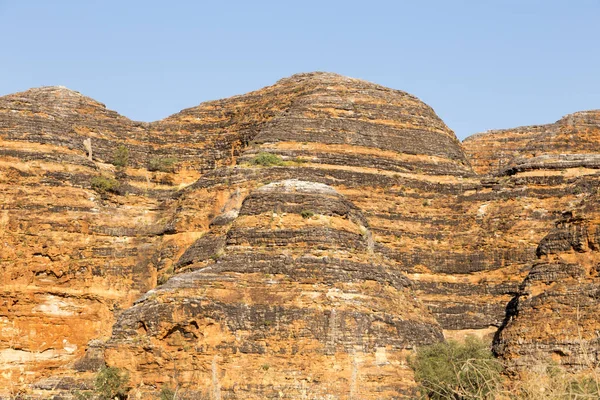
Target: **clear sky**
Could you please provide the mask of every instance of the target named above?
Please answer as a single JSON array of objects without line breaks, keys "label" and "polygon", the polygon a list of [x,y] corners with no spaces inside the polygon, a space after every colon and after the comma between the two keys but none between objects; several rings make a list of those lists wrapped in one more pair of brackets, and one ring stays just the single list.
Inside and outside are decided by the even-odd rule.
[{"label": "clear sky", "polygon": [[460,138],[489,129],[552,122],[571,112],[600,108],[600,0],[535,0],[343,1],[312,0],[292,1],[194,1],[110,0],[44,1],[0,0],[0,95],[47,85],[63,85],[78,91],[135,120],[153,121],[204,101],[253,91],[297,72],[330,71],[410,92],[431,105]]}]

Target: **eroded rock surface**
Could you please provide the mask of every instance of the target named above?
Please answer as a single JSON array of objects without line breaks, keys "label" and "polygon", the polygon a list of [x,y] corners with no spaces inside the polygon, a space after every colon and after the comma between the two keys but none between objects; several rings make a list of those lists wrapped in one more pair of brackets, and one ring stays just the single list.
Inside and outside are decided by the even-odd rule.
[{"label": "eroded rock surface", "polygon": [[[333,73],[297,74],[253,93],[205,103],[153,123],[133,122],[93,100],[64,88],[40,88],[0,98],[0,276],[3,284],[0,299],[0,384],[7,394],[22,390],[40,398],[88,387],[95,370],[106,363],[130,370],[134,392],[150,399],[164,385],[184,387],[208,398],[396,398],[408,395],[414,383],[404,360],[413,347],[445,338],[475,334],[490,338],[506,320],[507,304],[518,295],[523,314],[542,324],[528,303],[529,289],[550,276],[564,276],[570,287],[593,287],[592,266],[596,250],[571,228],[550,232],[565,211],[578,210],[597,194],[600,146],[598,111],[576,113],[553,124],[478,134],[461,144],[430,107],[406,93]],[[561,333],[539,336],[540,326],[525,331],[517,315],[503,330],[502,354],[516,360],[531,349],[511,339],[523,334],[532,345],[566,349],[561,363],[576,366],[582,356],[569,344],[558,344]],[[564,314],[572,321],[573,298],[564,293]],[[562,332],[560,326],[549,325],[549,332]],[[586,210],[584,221],[596,218]]]},{"label": "eroded rock surface", "polygon": [[232,221],[225,232],[225,246],[210,258],[190,258],[166,284],[149,292],[135,305],[123,313],[115,325],[106,353],[108,363],[135,371],[134,380],[180,387],[190,392],[217,398],[323,398],[333,393],[340,398],[391,398],[410,393],[411,373],[406,362],[407,351],[417,346],[442,340],[441,329],[427,309],[413,297],[408,278],[373,252],[373,245],[366,219],[354,205],[327,185],[296,180],[284,180],[260,187],[245,198],[237,218]]},{"label": "eroded rock surface", "polygon": [[526,368],[536,360],[555,362],[572,370],[594,369],[600,361],[600,328],[598,314],[600,303],[600,281],[598,274],[600,267],[600,220],[598,212],[600,198],[596,196],[585,198],[577,209],[567,213],[556,223],[556,227],[541,241],[538,250],[539,261],[535,263],[521,287],[519,293],[511,303],[507,313],[507,320],[497,336],[495,343],[495,351],[518,369]]},{"label": "eroded rock surface", "polygon": [[550,169],[560,170],[573,167],[573,163],[584,168],[589,167],[597,169],[600,150],[600,110],[589,110],[568,115],[553,124],[528,126],[502,130],[494,130],[474,135],[466,139],[463,144],[476,172],[483,174],[498,172],[507,172],[512,173],[529,170],[540,169],[545,165]]}]

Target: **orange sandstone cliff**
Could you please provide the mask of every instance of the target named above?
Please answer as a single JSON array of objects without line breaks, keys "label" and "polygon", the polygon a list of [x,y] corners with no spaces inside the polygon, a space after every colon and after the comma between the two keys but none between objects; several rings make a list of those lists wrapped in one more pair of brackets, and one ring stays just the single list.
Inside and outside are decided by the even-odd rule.
[{"label": "orange sandstone cliff", "polygon": [[67,397],[89,386],[97,368],[107,365],[129,370],[132,397],[153,399],[162,387],[177,387],[198,398],[225,399],[247,398],[376,399],[410,397],[414,382],[406,357],[418,346],[472,334],[493,340],[496,352],[517,367],[529,357],[549,356],[571,369],[598,355],[596,304],[598,235],[596,208],[600,175],[600,112],[578,112],[553,124],[477,134],[461,143],[431,108],[410,94],[330,73],[296,74],[264,89],[223,100],[207,102],[154,123],[133,122],[89,98],[64,88],[48,87],[0,97],[0,279],[0,393],[7,396],[23,393],[33,398]]}]

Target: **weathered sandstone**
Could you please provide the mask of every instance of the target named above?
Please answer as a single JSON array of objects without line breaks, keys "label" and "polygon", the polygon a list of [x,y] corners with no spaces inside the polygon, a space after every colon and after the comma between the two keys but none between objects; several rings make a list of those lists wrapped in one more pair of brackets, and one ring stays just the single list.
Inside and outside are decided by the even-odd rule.
[{"label": "weathered sandstone", "polygon": [[509,305],[506,320],[495,341],[495,351],[509,361],[510,365],[518,369],[526,369],[534,360],[555,362],[572,370],[592,369],[597,367],[600,360],[600,327],[597,313],[600,305],[600,290],[598,274],[600,267],[600,219],[598,213],[599,197],[595,195],[583,199],[580,205],[557,221],[556,226],[540,243],[537,251],[539,259],[533,266],[517,295]]},{"label": "weathered sandstone", "polygon": [[[202,104],[153,123],[132,122],[91,99],[64,88],[38,88],[0,98],[0,280],[0,386],[6,394],[22,391],[41,398],[88,387],[98,366],[106,364],[129,370],[134,394],[150,399],[164,384],[211,398],[395,398],[408,396],[414,384],[405,356],[418,345],[473,333],[490,339],[502,327],[496,350],[517,365],[536,348],[551,353],[561,348],[560,362],[577,368],[585,355],[565,331],[575,326],[593,329],[594,300],[585,296],[595,285],[594,203],[600,177],[600,133],[598,111],[576,113],[553,124],[477,134],[461,144],[430,107],[408,93],[329,73],[297,74],[252,93]],[[543,325],[547,316],[539,311],[560,305],[565,322]],[[572,310],[575,302],[585,303],[585,317]],[[563,282],[558,291],[546,290],[552,279]],[[598,345],[591,336],[583,338],[588,350]],[[267,153],[273,162],[256,162]]]}]

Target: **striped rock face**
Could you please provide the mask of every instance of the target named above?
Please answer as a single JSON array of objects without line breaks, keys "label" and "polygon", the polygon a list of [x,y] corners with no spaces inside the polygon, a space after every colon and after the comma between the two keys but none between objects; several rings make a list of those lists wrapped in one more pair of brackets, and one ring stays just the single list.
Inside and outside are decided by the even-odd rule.
[{"label": "striped rock face", "polygon": [[526,299],[521,283],[534,281],[540,258],[537,249],[565,213],[596,194],[598,183],[598,112],[580,112],[553,124],[476,135],[462,145],[431,108],[410,94],[331,73],[296,74],[255,92],[202,104],[153,123],[135,122],[105,108],[103,104],[64,88],[38,88],[0,98],[0,280],[0,385],[8,395],[20,390],[42,399],[89,386],[97,367],[106,363],[129,370],[133,392],[143,398],[155,396],[161,385],[178,386],[209,398],[396,398],[408,395],[414,383],[406,364],[406,354],[417,345],[472,334],[490,338],[503,326],[502,350],[508,359],[527,353],[514,346],[506,316],[507,304]]},{"label": "striped rock face", "polygon": [[597,368],[600,358],[600,326],[597,309],[600,305],[600,234],[599,196],[595,195],[583,199],[575,209],[564,216],[541,242],[538,248],[538,261],[533,265],[518,294],[509,306],[505,323],[499,332],[494,344],[496,352],[517,370],[525,370],[537,360],[552,361],[573,371],[590,370]]},{"label": "striped rock face", "polygon": [[133,379],[180,387],[191,395],[219,398],[323,398],[334,395],[339,398],[392,398],[411,393],[412,376],[405,359],[410,349],[442,340],[441,329],[424,305],[415,300],[408,278],[374,252],[374,243],[365,218],[354,205],[328,185],[298,180],[286,180],[267,184],[250,193],[243,201],[237,217],[213,228],[207,235],[216,243],[221,243],[209,257],[205,252],[206,242],[204,236],[185,253],[176,274],[166,284],[151,291],[120,316],[107,347],[107,362],[136,372]]},{"label": "striped rock face", "polygon": [[[109,337],[116,312],[131,305],[135,299],[156,285],[156,267],[152,257],[167,225],[161,214],[161,208],[167,207],[170,187],[149,181],[142,197],[146,180],[141,181],[142,170],[134,167],[143,157],[132,148],[128,169],[122,173],[115,191],[124,194],[108,193],[102,194],[92,189],[93,178],[101,175],[115,177],[115,167],[104,162],[112,157],[113,150],[127,138],[133,142],[144,135],[143,124],[133,123],[95,101],[65,88],[41,88],[0,98],[0,283],[0,394],[13,395],[22,390],[31,390],[30,384],[66,369],[84,355],[90,341]],[[83,143],[91,138],[92,161]]]},{"label": "striped rock face", "polygon": [[[495,175],[492,179],[503,183],[504,191],[513,185],[524,189],[519,211],[527,216],[526,209],[544,214],[548,222],[536,230],[544,235],[538,241],[535,259],[523,270],[527,272],[515,296],[507,305],[507,314],[494,340],[494,350],[515,370],[525,371],[538,362],[554,362],[574,372],[596,368],[599,362],[598,285],[599,249],[598,188],[600,184],[600,111],[586,111],[569,115],[553,124],[489,132],[474,136],[465,141],[466,152],[471,155],[475,170]],[[507,240],[515,232],[505,231],[498,236]]]},{"label": "striped rock face", "polygon": [[463,144],[476,172],[481,174],[494,173],[504,173],[513,174],[519,172],[543,169],[558,171],[576,167],[598,169],[600,165],[600,110],[595,110],[579,112],[565,116],[554,124],[527,126],[502,130],[494,130],[474,135],[466,139]]},{"label": "striped rock face", "polygon": [[[0,131],[2,159],[3,232],[2,278],[4,315],[1,344],[4,387],[27,388],[45,397],[50,389],[70,390],[82,386],[104,360],[100,343],[110,338],[113,322],[143,294],[172,276],[175,281],[201,256],[212,258],[227,246],[228,257],[245,257],[229,248],[237,242],[262,240],[251,235],[263,223],[259,214],[239,215],[242,201],[249,206],[265,184],[292,179],[327,185],[344,201],[316,197],[294,216],[307,227],[292,226],[280,237],[266,240],[353,246],[355,252],[382,259],[365,264],[343,260],[332,247],[324,254],[295,261],[316,270],[328,257],[362,277],[366,298],[407,304],[392,313],[389,304],[371,304],[385,322],[366,319],[366,308],[351,316],[348,310],[323,307],[315,323],[331,325],[335,333],[346,324],[358,326],[352,335],[378,333],[373,339],[342,338],[343,346],[322,335],[311,338],[316,348],[325,342],[326,349],[315,349],[315,354],[345,354],[344,370],[332,388],[314,383],[312,391],[349,397],[348,384],[337,392],[344,379],[355,379],[355,394],[395,396],[412,386],[402,353],[417,344],[441,339],[439,327],[414,299],[410,288],[373,280],[365,271],[404,276],[398,264],[380,252],[381,245],[371,224],[373,206],[383,195],[387,208],[397,203],[394,197],[409,187],[436,188],[437,175],[455,181],[474,176],[457,139],[429,107],[407,93],[332,74],[302,74],[281,81],[273,86],[241,96],[204,104],[151,124],[130,121],[95,101],[65,88],[42,88],[0,98]],[[333,210],[355,202],[349,215],[361,217],[343,226],[324,227],[317,229],[309,224],[321,219],[302,219],[302,210],[320,216],[332,201]],[[279,155],[282,165],[256,166],[254,160],[261,151]],[[413,327],[402,318],[414,307],[420,308]],[[266,393],[280,386],[283,374],[261,389]],[[95,181],[99,176],[117,183],[106,190]],[[365,384],[378,375],[384,383],[381,390]],[[126,148],[126,163],[117,162],[121,147]],[[383,332],[399,331],[382,342]],[[374,297],[368,290],[385,292]],[[248,242],[254,255],[257,244]],[[309,315],[296,312],[297,319]],[[366,214],[361,205],[370,204]]]}]

